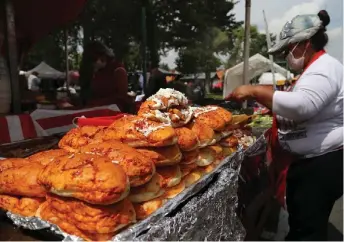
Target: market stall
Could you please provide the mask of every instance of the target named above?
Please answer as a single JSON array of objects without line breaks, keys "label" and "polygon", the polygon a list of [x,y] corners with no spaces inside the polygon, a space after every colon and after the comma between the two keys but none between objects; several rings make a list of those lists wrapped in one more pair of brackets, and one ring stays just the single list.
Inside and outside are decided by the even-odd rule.
[{"label": "market stall", "polygon": [[[38,232],[51,231],[52,235],[74,240],[78,238],[97,240],[155,240],[243,240],[245,232],[236,213],[237,205],[237,188],[240,167],[246,152],[253,152],[251,146],[255,140],[251,135],[251,130],[244,127],[252,119],[246,115],[232,115],[229,111],[216,106],[190,107],[184,95],[171,89],[160,91],[141,106],[138,115],[122,115],[113,117],[108,127],[99,126],[99,121],[93,125],[83,123],[63,136],[58,145],[59,149],[36,153],[23,160],[14,160],[10,159],[0,162],[0,168],[4,164],[22,164],[18,167],[14,166],[0,175],[0,185],[6,182],[7,173],[13,174],[16,184],[20,179],[20,169],[27,170],[26,177],[32,177],[30,185],[36,189],[26,190],[26,184],[22,184],[20,190],[14,190],[9,186],[0,189],[0,207],[8,211],[7,215],[15,225]],[[104,189],[99,180],[89,180],[82,175],[94,166],[99,167],[93,172],[111,175],[111,179],[105,180],[111,189]],[[93,212],[99,224],[95,228],[90,217],[81,218],[78,214],[83,211]],[[80,187],[68,193],[59,190],[72,186],[76,179],[81,179],[79,183]],[[97,192],[105,195],[89,196],[93,192],[87,188],[94,182],[93,186],[98,186]],[[110,216],[119,218],[108,224],[104,224]],[[25,208],[18,205],[25,201],[31,205]],[[57,185],[59,180],[65,185]],[[130,185],[130,193],[125,189]],[[68,170],[62,168],[72,165]],[[83,189],[82,194],[77,189]]]}]

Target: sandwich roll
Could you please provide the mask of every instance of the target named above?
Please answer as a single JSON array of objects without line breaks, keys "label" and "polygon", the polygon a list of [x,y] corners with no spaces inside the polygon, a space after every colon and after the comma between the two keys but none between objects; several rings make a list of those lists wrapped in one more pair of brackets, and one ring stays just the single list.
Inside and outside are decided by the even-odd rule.
[{"label": "sandwich roll", "polygon": [[143,220],[150,216],[152,214],[166,203],[166,199],[162,198],[157,198],[146,202],[140,203],[133,203],[136,214],[137,221],[138,220]]},{"label": "sandwich roll", "polygon": [[146,102],[150,102],[149,107],[150,109],[155,110],[166,110],[170,108],[177,107],[186,107],[188,104],[188,100],[184,94],[176,90],[169,88],[164,88],[166,89],[161,88],[157,93],[148,98]]},{"label": "sandwich roll", "polygon": [[12,213],[27,217],[31,217],[35,215],[39,207],[45,200],[44,198],[35,198],[19,197],[4,195],[0,195],[0,206],[3,210],[12,212]]},{"label": "sandwich roll", "polygon": [[197,163],[189,163],[191,164],[184,165],[180,165],[180,168],[182,173],[182,177],[184,177],[189,174],[198,167]]},{"label": "sandwich roll", "polygon": [[221,145],[216,144],[214,145],[207,147],[215,152],[215,155],[216,161],[222,161],[224,158],[223,147],[219,146]]},{"label": "sandwich roll", "polygon": [[161,176],[163,180],[163,185],[162,183],[163,188],[168,188],[173,187],[179,184],[182,178],[182,175],[180,167],[176,165],[177,166],[173,166],[163,167],[157,169],[157,173]]},{"label": "sandwich roll", "polygon": [[179,127],[181,128],[176,128],[175,131],[178,138],[178,144],[181,150],[184,151],[190,151],[194,150],[198,148],[200,144],[197,136],[191,129],[184,127]]},{"label": "sandwich roll", "polygon": [[210,148],[206,147],[207,148],[202,148],[200,151],[199,158],[197,162],[196,162],[198,166],[203,167],[203,166],[207,166],[214,162],[216,159],[216,154],[215,150],[214,150]]},{"label": "sandwich roll", "polygon": [[57,158],[44,169],[40,174],[38,178],[40,184],[44,186],[46,190],[54,194],[64,197],[72,197],[92,204],[109,205],[121,201],[128,195],[130,188],[129,180],[121,166],[112,162],[109,158],[102,156],[87,154],[70,154],[72,155],[62,156]]},{"label": "sandwich roll", "polygon": [[51,223],[56,225],[63,231],[68,234],[76,236],[85,240],[86,241],[109,241],[115,234],[116,233],[101,234],[93,233],[89,233],[85,231],[80,230],[77,226],[67,221],[67,219],[62,215],[57,213],[57,211],[50,207],[48,202],[44,202],[39,209],[39,213],[36,216]]},{"label": "sandwich roll", "polygon": [[49,150],[37,153],[27,158],[32,162],[37,162],[43,165],[44,166],[48,165],[51,162],[57,157],[64,156],[62,155],[66,155],[69,153],[65,150],[61,149],[52,149],[54,150]]},{"label": "sandwich roll", "polygon": [[114,121],[114,123],[107,128],[102,137],[104,141],[111,140],[118,140],[132,147],[161,147],[173,145],[177,143],[177,137],[175,132],[172,126],[162,123],[155,122],[142,117],[132,115],[128,115]]},{"label": "sandwich roll", "polygon": [[188,165],[194,163],[196,163],[199,157],[200,152],[199,149],[198,149],[191,151],[187,152],[183,152],[182,157],[183,155],[182,161],[181,159],[180,165]]},{"label": "sandwich roll", "polygon": [[[59,218],[67,221],[75,226],[82,231],[93,234],[106,234],[115,232],[131,224],[136,222],[136,214],[133,205],[128,199],[124,199],[118,203],[106,206],[94,205],[89,204],[76,199],[59,197],[52,195],[47,196],[47,204],[55,213]],[[37,214],[41,217],[44,217],[44,206],[42,211],[41,207]]]},{"label": "sandwich roll", "polygon": [[179,184],[173,187],[167,188],[165,194],[162,196],[167,199],[171,199],[175,197],[179,194],[185,190],[186,186],[184,181],[181,181]]},{"label": "sandwich roll", "polygon": [[63,136],[59,143],[59,148],[63,149],[69,152],[79,152],[80,148],[88,144],[93,143],[98,143],[102,141],[102,138],[105,127],[88,126],[84,126],[82,127],[75,128],[71,130],[67,133],[67,134]]},{"label": "sandwich roll", "polygon": [[156,173],[151,180],[151,181],[146,184],[139,187],[132,188],[129,195],[129,199],[134,203],[141,203],[149,201],[159,197],[165,193],[165,191],[163,188],[163,180],[162,176]]},{"label": "sandwich roll", "polygon": [[44,198],[46,194],[45,187],[38,183],[38,178],[39,174],[43,171],[44,167],[41,163],[32,162],[28,159],[12,158],[10,159],[0,160],[0,194],[12,195],[12,196],[35,197],[40,197]]},{"label": "sandwich roll", "polygon": [[169,166],[179,164],[182,158],[182,154],[178,146],[179,145],[172,145],[172,146],[152,148],[138,148],[137,151],[151,160],[158,167]]},{"label": "sandwich roll", "polygon": [[200,180],[204,175],[204,171],[201,169],[198,168],[192,171],[187,175],[184,177],[183,181],[185,182],[185,186],[188,187],[189,187]]},{"label": "sandwich roll", "polygon": [[212,106],[207,106],[205,107],[199,107],[193,108],[194,112],[195,119],[199,122],[210,127],[211,128],[215,131],[219,131],[220,132],[225,128],[226,124],[226,122],[217,112],[218,107]]},{"label": "sandwich roll", "polygon": [[221,107],[212,105],[208,105],[210,106],[205,106],[211,108],[211,107],[215,108],[214,112],[224,120],[226,125],[230,124],[232,121],[232,117],[233,117],[231,112]]},{"label": "sandwich roll", "polygon": [[197,137],[199,141],[199,146],[200,148],[208,146],[216,143],[216,139],[214,130],[205,124],[197,120],[192,121],[194,122],[189,123],[186,127],[190,129]]},{"label": "sandwich roll", "polygon": [[130,187],[136,187],[144,184],[148,182],[152,177],[155,173],[155,166],[153,162],[147,157],[143,155],[135,149],[129,146],[118,141],[113,140],[111,141],[107,141],[97,144],[92,144],[85,146],[81,148],[81,153],[89,154],[93,154],[105,156],[109,158],[112,162],[120,165],[128,177],[130,182]]},{"label": "sandwich roll", "polygon": [[223,153],[225,157],[229,156],[236,152],[237,150],[237,148],[235,147],[230,148],[232,147],[223,147]]},{"label": "sandwich roll", "polygon": [[228,137],[224,139],[223,138],[219,144],[223,147],[225,147],[234,148],[238,146],[239,142],[238,138],[234,136],[229,136],[231,137]]}]

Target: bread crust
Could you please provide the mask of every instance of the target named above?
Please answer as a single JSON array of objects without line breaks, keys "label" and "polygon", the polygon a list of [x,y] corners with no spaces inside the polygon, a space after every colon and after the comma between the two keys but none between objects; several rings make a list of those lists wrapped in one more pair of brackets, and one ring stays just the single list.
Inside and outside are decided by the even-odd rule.
[{"label": "bread crust", "polygon": [[171,146],[164,147],[148,148],[138,148],[137,151],[148,158],[152,161],[153,161],[156,166],[159,167],[174,165],[178,164],[181,160],[182,158],[182,154],[178,146],[179,145],[173,145]]},{"label": "bread crust", "polygon": [[79,152],[81,147],[93,143],[98,143],[102,141],[102,138],[105,127],[89,126],[85,126],[81,127],[75,128],[71,130],[66,134],[62,138],[59,143],[59,148],[60,148],[72,153]]},{"label": "bread crust", "polygon": [[126,116],[117,120],[104,132],[103,139],[104,141],[111,140],[118,140],[133,147],[161,147],[173,145],[177,143],[177,137],[175,132],[173,128],[169,125],[164,124],[148,120],[148,119],[136,116]]},{"label": "bread crust", "polygon": [[56,158],[60,156],[66,155],[69,153],[65,150],[61,149],[51,149],[53,150],[49,150],[37,153],[27,158],[32,162],[37,162],[45,166],[49,164],[51,162]]},{"label": "bread crust", "polygon": [[121,166],[117,164],[112,163],[112,161],[106,157],[88,154],[72,154],[70,155],[62,156],[57,158],[44,169],[40,174],[38,180],[48,191],[59,196],[76,198],[89,203],[94,204],[106,205],[115,203],[125,198],[129,191],[130,187],[129,180]]},{"label": "bread crust", "polygon": [[16,196],[33,197],[45,197],[46,193],[45,187],[38,183],[38,177],[44,168],[44,166],[39,163],[35,162],[31,162],[28,159],[12,158],[10,159],[0,160],[0,194],[4,194]]},{"label": "bread crust", "polygon": [[153,162],[148,158],[135,149],[127,145],[115,140],[110,141],[106,141],[98,144],[93,144],[87,145],[81,148],[81,153],[89,154],[93,154],[105,156],[109,158],[113,162],[120,165],[122,167],[129,179],[131,187],[136,187],[144,184],[148,182],[152,177],[155,173],[155,166]]},{"label": "bread crust", "polygon": [[0,195],[0,208],[22,216],[30,217],[35,215],[39,207],[45,200],[45,198],[35,198],[19,197],[4,195]]}]

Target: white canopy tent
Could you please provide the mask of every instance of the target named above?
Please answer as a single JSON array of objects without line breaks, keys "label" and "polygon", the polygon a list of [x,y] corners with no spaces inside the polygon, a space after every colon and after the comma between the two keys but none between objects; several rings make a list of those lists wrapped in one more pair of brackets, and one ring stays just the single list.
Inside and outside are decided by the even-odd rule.
[{"label": "white canopy tent", "polygon": [[66,77],[65,73],[59,71],[50,66],[44,62],[41,62],[40,64],[31,70],[26,72],[28,73],[26,74],[30,74],[33,72],[37,72],[40,79],[63,79]]},{"label": "white canopy tent", "polygon": [[[266,72],[262,74],[258,80],[260,85],[273,85],[273,73],[271,72]],[[276,82],[286,81],[288,79],[285,76],[279,73],[274,73]]]},{"label": "white canopy tent", "polygon": [[[225,97],[237,87],[243,84],[243,62],[229,69],[225,72],[223,97]],[[257,54],[249,58],[249,70],[247,76],[246,84],[255,77],[259,76],[268,71],[271,70],[271,65],[270,60],[259,54]],[[290,76],[290,72],[286,69],[282,67],[275,63],[274,64],[274,68],[275,74],[279,73],[286,77]]]}]

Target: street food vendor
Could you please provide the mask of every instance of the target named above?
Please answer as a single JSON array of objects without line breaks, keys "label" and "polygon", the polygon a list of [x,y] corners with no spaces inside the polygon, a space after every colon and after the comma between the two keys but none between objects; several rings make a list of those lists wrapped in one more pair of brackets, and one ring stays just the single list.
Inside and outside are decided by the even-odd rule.
[{"label": "street food vendor", "polygon": [[82,89],[84,89],[84,102],[89,106],[97,106],[113,104],[117,104],[122,111],[132,105],[132,99],[128,95],[128,80],[127,73],[122,63],[116,60],[112,51],[102,43],[96,41],[89,44],[85,47],[83,58],[84,58],[80,71],[80,80]]},{"label": "street food vendor", "polygon": [[[324,50],[328,40],[325,27],[330,23],[330,18],[327,12],[323,10],[316,15],[299,15],[286,23],[280,35],[280,41],[268,51],[272,54],[284,54],[290,68],[302,74],[289,92],[277,91],[265,87],[246,85],[238,87],[230,94],[229,98],[240,100],[254,99],[272,110],[275,115],[277,149],[290,155],[286,179],[286,203],[289,214],[289,222],[290,230],[286,240],[327,240],[327,228],[329,216],[335,201],[341,197],[343,192],[343,65]],[[273,162],[280,163],[284,158],[280,157]]]}]

